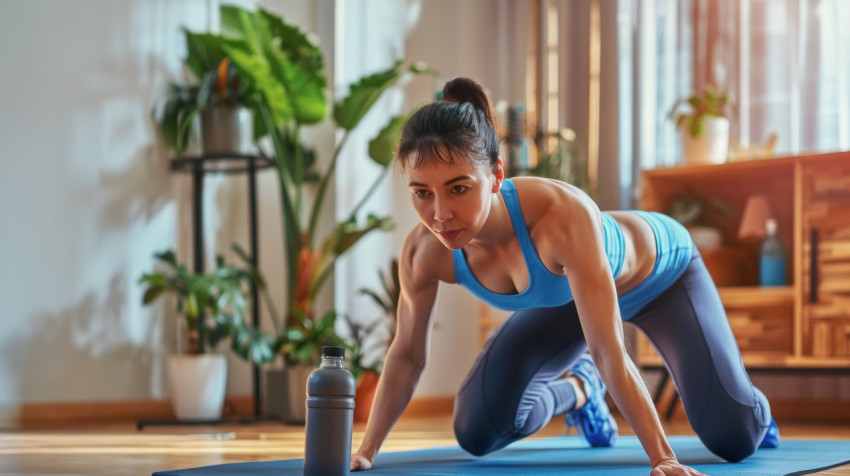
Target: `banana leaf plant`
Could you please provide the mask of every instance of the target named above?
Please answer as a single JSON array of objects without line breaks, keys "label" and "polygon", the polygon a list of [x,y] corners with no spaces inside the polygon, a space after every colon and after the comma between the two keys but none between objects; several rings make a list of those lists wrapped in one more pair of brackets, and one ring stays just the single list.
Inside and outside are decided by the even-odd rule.
[{"label": "banana leaf plant", "polygon": [[[387,174],[406,115],[393,117],[369,144],[368,153],[379,169],[369,189],[356,203],[347,218],[328,231],[319,230],[319,217],[338,162],[357,153],[344,149],[347,140],[382,94],[407,74],[436,74],[434,70],[420,63],[405,66],[400,60],[386,70],[364,77],[350,85],[347,97],[333,103],[332,121],[342,135],[325,170],[317,170],[315,152],[301,141],[301,133],[304,127],[325,121],[329,108],[323,54],[308,34],[276,14],[261,8],[253,11],[227,5],[221,7],[222,34],[195,35],[194,44],[212,57],[227,57],[254,94],[255,137],[268,137],[272,150],[268,157],[274,164],[278,176],[286,266],[286,309],[279,315],[273,313],[275,343],[273,351],[282,353],[287,363],[304,362],[302,344],[314,337],[325,317],[315,320],[314,299],[332,273],[336,260],[372,231],[392,229],[393,224],[390,218],[367,213],[364,219],[360,210]],[[317,360],[319,349],[313,349],[312,359]]]}]

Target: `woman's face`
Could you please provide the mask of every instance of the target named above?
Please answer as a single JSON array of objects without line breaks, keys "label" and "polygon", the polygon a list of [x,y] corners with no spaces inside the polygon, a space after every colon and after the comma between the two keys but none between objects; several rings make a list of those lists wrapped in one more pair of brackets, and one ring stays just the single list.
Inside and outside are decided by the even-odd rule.
[{"label": "woman's face", "polygon": [[489,214],[494,192],[498,194],[501,184],[501,162],[495,173],[484,170],[484,167],[473,167],[467,160],[455,160],[452,165],[436,160],[431,160],[417,168],[407,168],[406,173],[413,206],[421,222],[449,249],[459,249],[475,238],[484,225]]}]

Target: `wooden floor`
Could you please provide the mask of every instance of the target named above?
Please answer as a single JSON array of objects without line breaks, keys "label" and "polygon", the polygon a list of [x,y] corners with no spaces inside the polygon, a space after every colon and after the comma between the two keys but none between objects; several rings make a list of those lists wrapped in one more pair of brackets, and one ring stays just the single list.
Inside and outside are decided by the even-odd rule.
[{"label": "wooden floor", "polygon": [[[133,422],[33,428],[0,431],[0,475],[38,474],[43,475],[148,475],[156,471],[234,462],[303,458],[303,427],[270,423],[200,427],[154,426],[137,431]],[[382,451],[400,451],[455,444],[449,415],[433,417],[402,418],[384,446]],[[832,426],[780,422],[782,436],[789,438],[850,438],[850,426],[844,424]],[[692,435],[687,422],[679,420],[665,425],[670,435]],[[563,435],[563,421],[554,421],[533,437]],[[355,425],[355,446],[362,437],[363,425]],[[626,424],[620,420],[621,434],[632,434]],[[847,474],[834,472],[822,474]]]}]

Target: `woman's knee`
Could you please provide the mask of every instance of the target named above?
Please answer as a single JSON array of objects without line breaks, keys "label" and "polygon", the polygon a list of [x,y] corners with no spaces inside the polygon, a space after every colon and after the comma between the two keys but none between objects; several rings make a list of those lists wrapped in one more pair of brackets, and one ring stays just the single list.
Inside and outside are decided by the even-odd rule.
[{"label": "woman's knee", "polygon": [[501,442],[505,439],[494,429],[492,424],[486,416],[479,413],[477,415],[470,412],[462,412],[456,411],[454,416],[453,429],[458,443],[460,447],[469,453],[475,456],[482,456],[491,452],[504,446]]},{"label": "woman's knee", "polygon": [[755,406],[747,406],[740,404],[728,405],[723,409],[716,409],[705,419],[697,432],[701,440],[710,451],[728,461],[733,462],[738,462],[752,455],[757,449],[769,425],[770,415],[766,400],[762,394],[756,390]]},{"label": "woman's knee", "polygon": [[703,443],[711,452],[729,462],[739,462],[753,454],[756,450],[759,443],[755,441],[750,431],[746,430],[742,431],[738,428],[731,426],[724,429],[720,423],[717,428],[713,428],[708,431],[702,431],[698,433],[700,439]]}]

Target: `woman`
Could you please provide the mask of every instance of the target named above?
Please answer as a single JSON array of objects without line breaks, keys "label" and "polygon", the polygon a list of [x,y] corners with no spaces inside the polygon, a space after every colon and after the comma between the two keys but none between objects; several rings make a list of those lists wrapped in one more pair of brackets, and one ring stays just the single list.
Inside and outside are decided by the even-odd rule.
[{"label": "woman", "polygon": [[[427,359],[432,311],[439,283],[458,283],[492,306],[517,311],[491,337],[460,389],[455,405],[454,428],[460,446],[474,455],[484,455],[540,430],[554,415],[566,414],[566,421],[595,446],[610,446],[617,437],[617,426],[604,401],[606,387],[651,459],[652,474],[702,474],[677,462],[647,391],[624,346],[621,320],[629,320],[647,334],[669,366],[692,427],[710,450],[729,461],[739,461],[753,453],[765,436],[772,421],[767,400],[749,381],[717,292],[685,228],[661,214],[634,211],[602,213],[583,192],[564,182],[530,177],[506,180],[488,100],[481,86],[468,78],[457,78],[444,85],[443,100],[424,106],[411,117],[403,131],[396,160],[408,179],[413,207],[421,221],[408,235],[402,248],[397,333],[388,353],[363,442],[352,458],[352,469],[369,469],[381,444],[411,398]],[[775,444],[779,435],[774,431],[768,444]]]}]

